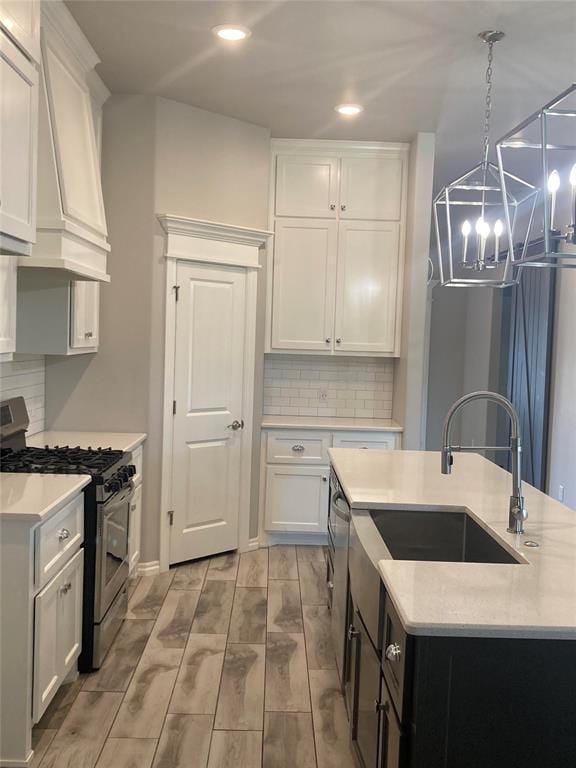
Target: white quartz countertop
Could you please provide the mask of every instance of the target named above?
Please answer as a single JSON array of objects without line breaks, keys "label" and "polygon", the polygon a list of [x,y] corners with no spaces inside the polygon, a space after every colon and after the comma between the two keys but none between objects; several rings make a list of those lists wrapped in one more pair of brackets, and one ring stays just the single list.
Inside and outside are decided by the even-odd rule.
[{"label": "white quartz countertop", "polygon": [[92,481],[90,475],[6,473],[0,473],[0,519],[16,519],[20,521],[32,523],[42,522],[56,512]]},{"label": "white quartz countertop", "polygon": [[403,427],[391,419],[384,419],[328,417],[285,416],[267,415],[262,418],[262,429],[292,429],[297,428],[336,431],[382,431],[403,432]]},{"label": "white quartz countertop", "polygon": [[[381,576],[406,630],[411,634],[576,639],[576,512],[530,486],[523,485],[528,518],[525,535],[517,536],[507,532],[509,498],[511,491],[511,477],[508,473],[477,454],[455,454],[452,475],[445,476],[440,473],[440,453],[433,452],[330,449],[331,460],[352,509],[435,509],[448,507],[465,509],[508,550],[517,553],[523,560],[522,564],[494,564],[406,561],[382,559],[377,563]],[[526,548],[525,541],[538,542],[539,548]]]},{"label": "white quartz countertop", "polygon": [[32,447],[57,446],[79,446],[83,448],[96,448],[100,447],[129,452],[134,450],[146,440],[147,435],[142,433],[104,432],[75,431],[45,431],[33,435],[27,438],[27,445]]}]

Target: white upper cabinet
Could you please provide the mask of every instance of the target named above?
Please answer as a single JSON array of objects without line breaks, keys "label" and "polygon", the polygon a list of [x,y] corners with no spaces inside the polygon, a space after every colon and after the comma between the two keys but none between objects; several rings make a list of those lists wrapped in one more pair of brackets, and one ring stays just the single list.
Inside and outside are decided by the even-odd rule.
[{"label": "white upper cabinet", "polygon": [[13,256],[2,256],[0,260],[0,361],[10,359],[16,347],[16,300],[17,258]]},{"label": "white upper cabinet", "polygon": [[274,259],[273,308],[273,320],[272,335],[274,348],[325,351],[331,349],[335,297],[337,225],[335,221],[299,219],[279,219],[276,223]]},{"label": "white upper cabinet", "polygon": [[35,242],[36,178],[37,134],[38,124],[38,72],[34,64],[30,62],[6,35],[0,29],[0,118],[1,122],[0,139],[0,233],[21,242],[21,244],[3,239],[1,250],[7,252],[27,254],[27,247],[23,244]]},{"label": "white upper cabinet", "polygon": [[341,161],[340,206],[340,219],[356,219],[398,221],[401,217],[402,203],[403,159],[395,155],[375,157],[344,157]]},{"label": "white upper cabinet", "polygon": [[38,62],[40,57],[39,38],[40,16],[40,3],[36,0],[0,0],[0,28],[4,30],[24,52],[28,57]]},{"label": "white upper cabinet", "polygon": [[324,218],[336,218],[338,201],[339,171],[339,158],[332,157],[286,155],[278,155],[276,166],[276,216]]},{"label": "white upper cabinet", "polygon": [[343,351],[393,354],[395,346],[396,308],[399,267],[399,225],[392,223],[358,221],[341,223],[339,230],[335,332],[336,348]]},{"label": "white upper cabinet", "polygon": [[48,106],[58,167],[63,211],[65,216],[103,236],[107,234],[103,202],[91,97],[85,78],[83,79],[70,67],[49,42],[45,41],[43,52],[43,60]]},{"label": "white upper cabinet", "polygon": [[298,351],[309,353],[396,357],[400,355],[401,317],[406,216],[408,144],[277,140],[273,142],[276,175],[272,188],[273,202],[271,209],[276,233],[272,255],[268,257],[268,333],[266,352]]},{"label": "white upper cabinet", "polygon": [[99,342],[99,308],[100,286],[98,282],[92,281],[72,281],[70,288],[71,294],[70,298],[71,310],[70,337],[70,345],[73,349],[97,347]]}]

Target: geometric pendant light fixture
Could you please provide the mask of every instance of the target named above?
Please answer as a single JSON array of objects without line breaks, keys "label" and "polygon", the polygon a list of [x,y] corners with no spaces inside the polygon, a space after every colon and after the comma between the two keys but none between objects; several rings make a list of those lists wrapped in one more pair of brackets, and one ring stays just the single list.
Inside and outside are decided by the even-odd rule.
[{"label": "geometric pendant light fixture", "polygon": [[489,161],[492,100],[493,46],[505,36],[501,31],[485,31],[478,35],[488,47],[483,144],[481,162],[443,188],[434,199],[433,208],[436,239],[436,259],[437,275],[442,285],[457,287],[506,287],[518,282],[520,270],[514,265],[510,248],[514,240],[514,229],[517,223],[517,212],[538,194],[537,188],[521,179],[519,173],[508,173]]},{"label": "geometric pendant light fixture", "polygon": [[519,169],[529,178],[537,189],[537,195],[524,201],[517,211],[506,206],[505,215],[517,219],[513,234],[508,244],[512,255],[511,262],[514,268],[522,267],[576,268],[576,82],[495,143],[503,190],[507,190],[509,177]]}]

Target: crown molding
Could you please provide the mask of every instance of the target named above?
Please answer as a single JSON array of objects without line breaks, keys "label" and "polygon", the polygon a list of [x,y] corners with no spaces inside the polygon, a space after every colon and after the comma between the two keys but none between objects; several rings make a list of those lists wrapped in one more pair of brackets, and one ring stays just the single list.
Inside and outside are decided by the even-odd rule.
[{"label": "crown molding", "polygon": [[41,4],[41,28],[44,34],[51,40],[52,44],[67,51],[82,70],[86,72],[92,70],[101,61],[70,12],[62,0],[44,0]]},{"label": "crown molding", "polygon": [[273,236],[273,231],[261,230],[204,220],[194,219],[166,214],[159,214],[158,219],[167,235],[181,235],[189,237],[260,247],[265,245],[268,239]]}]

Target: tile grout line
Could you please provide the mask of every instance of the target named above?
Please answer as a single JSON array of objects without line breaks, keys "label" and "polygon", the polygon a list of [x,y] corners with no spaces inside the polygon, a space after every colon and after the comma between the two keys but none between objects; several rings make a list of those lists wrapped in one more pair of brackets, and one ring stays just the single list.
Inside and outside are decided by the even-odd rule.
[{"label": "tile grout line", "polygon": [[308,685],[308,691],[310,702],[310,722],[312,729],[312,737],[314,745],[314,759],[316,768],[318,768],[318,753],[316,741],[316,736],[314,724],[314,715],[311,690],[310,677],[310,670],[308,660],[308,650],[304,623],[300,576],[300,567],[297,550],[296,551],[296,560],[298,576],[298,580],[302,618],[302,619],[305,653],[306,673]]}]

